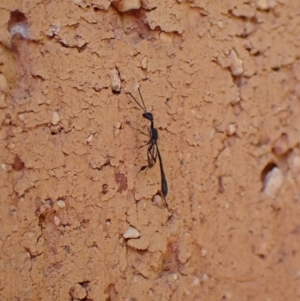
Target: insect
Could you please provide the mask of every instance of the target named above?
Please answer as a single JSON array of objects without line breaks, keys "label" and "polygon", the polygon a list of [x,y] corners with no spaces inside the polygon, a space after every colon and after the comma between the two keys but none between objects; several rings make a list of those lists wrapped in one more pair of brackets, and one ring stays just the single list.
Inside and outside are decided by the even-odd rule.
[{"label": "insect", "polygon": [[139,88],[138,89],[139,93],[143,106],[139,103],[135,97],[129,92],[127,92],[136,103],[143,111],[142,117],[150,121],[150,126],[148,130],[149,134],[149,141],[145,144],[139,147],[141,148],[148,145],[147,153],[147,157],[148,165],[142,166],[139,172],[146,170],[154,166],[156,162],[158,156],[161,175],[161,192],[163,196],[168,212],[169,208],[167,203],[166,198],[168,191],[168,186],[163,166],[162,158],[158,146],[158,130],[154,126],[154,118],[152,113],[147,111],[142,95]]}]

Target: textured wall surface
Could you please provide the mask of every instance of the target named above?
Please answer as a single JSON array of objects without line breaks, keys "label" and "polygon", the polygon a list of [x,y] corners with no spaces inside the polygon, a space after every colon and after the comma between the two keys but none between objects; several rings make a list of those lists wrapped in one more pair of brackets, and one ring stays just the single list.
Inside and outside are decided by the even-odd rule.
[{"label": "textured wall surface", "polygon": [[[0,5],[0,205],[0,300],[78,300],[93,301],[176,300],[247,301],[298,300],[300,296],[300,10],[300,1],[288,0],[142,0],[112,2],[108,0],[26,0],[1,0]],[[152,112],[159,135],[158,143],[169,188],[167,198],[169,213],[159,192],[162,187],[159,162],[147,171],[139,171],[147,162],[147,146],[139,148],[147,142],[149,122],[142,117],[142,111],[130,96],[129,91],[139,100],[138,86],[142,94],[148,111]]]}]

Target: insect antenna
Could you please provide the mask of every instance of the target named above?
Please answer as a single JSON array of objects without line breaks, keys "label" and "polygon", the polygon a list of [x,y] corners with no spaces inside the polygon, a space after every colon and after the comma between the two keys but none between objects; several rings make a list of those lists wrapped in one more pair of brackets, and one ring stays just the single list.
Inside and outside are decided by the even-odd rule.
[{"label": "insect antenna", "polygon": [[138,88],[139,94],[143,104],[144,108],[144,112],[148,112],[147,111],[142,95],[140,91],[140,88]]},{"label": "insect antenna", "polygon": [[[140,104],[134,96],[129,92],[127,92],[137,104],[144,112],[145,114],[147,112],[144,102],[142,98],[143,97],[141,97],[143,105],[144,105],[144,107]],[[140,89],[139,91],[139,92],[141,96]]]}]

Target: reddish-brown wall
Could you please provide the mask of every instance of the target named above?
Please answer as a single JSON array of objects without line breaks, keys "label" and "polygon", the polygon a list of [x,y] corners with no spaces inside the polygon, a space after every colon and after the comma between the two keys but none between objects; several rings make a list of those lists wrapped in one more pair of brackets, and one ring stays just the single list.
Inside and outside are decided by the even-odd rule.
[{"label": "reddish-brown wall", "polygon": [[[200,300],[223,301],[297,300],[300,295],[300,99],[300,0],[256,0],[135,1],[111,4],[109,0],[37,1],[6,0],[0,2],[0,222],[0,300],[110,300]],[[138,172],[147,162],[147,147],[140,148],[148,139],[149,122],[142,117],[142,111],[127,92],[131,92],[139,101],[139,86],[148,111],[152,112],[159,135],[158,145],[161,153],[169,189],[167,197],[170,213],[159,195],[161,180],[158,161],[150,170]]]}]

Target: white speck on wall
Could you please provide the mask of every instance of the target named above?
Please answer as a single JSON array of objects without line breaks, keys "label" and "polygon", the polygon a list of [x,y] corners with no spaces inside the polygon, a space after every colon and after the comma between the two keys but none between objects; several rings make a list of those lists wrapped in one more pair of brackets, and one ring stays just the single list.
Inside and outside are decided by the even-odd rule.
[{"label": "white speck on wall", "polygon": [[130,226],[127,230],[123,235],[123,236],[125,239],[128,238],[139,238],[140,236],[140,234],[138,230],[133,227]]},{"label": "white speck on wall", "polygon": [[270,170],[266,176],[264,183],[264,193],[272,197],[275,197],[279,189],[283,183],[283,175],[279,168],[275,167],[271,171]]},{"label": "white speck on wall", "polygon": [[27,39],[29,36],[28,24],[27,21],[25,22],[17,23],[12,26],[11,27],[9,30],[11,35],[14,36],[16,34],[20,34],[23,38]]}]

